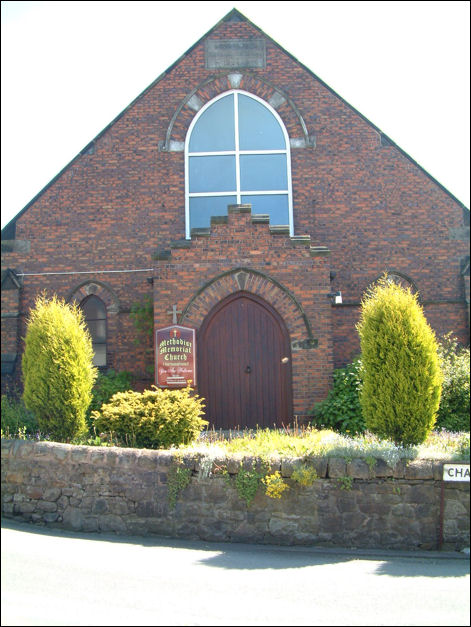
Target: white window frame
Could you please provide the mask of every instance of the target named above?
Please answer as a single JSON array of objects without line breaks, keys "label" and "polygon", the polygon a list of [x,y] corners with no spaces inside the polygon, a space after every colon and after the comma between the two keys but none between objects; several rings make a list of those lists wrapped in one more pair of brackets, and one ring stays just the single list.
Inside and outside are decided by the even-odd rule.
[{"label": "white window frame", "polygon": [[[230,90],[220,94],[204,105],[193,119],[188,130],[185,142],[185,205],[186,239],[191,239],[190,224],[190,198],[199,197],[236,196],[236,204],[241,204],[241,195],[287,195],[288,201],[289,232],[290,236],[294,236],[292,192],[290,144],[289,137],[284,124],[278,113],[264,100],[248,92],[241,90]],[[238,94],[247,96],[257,101],[270,111],[278,122],[283,134],[286,148],[273,150],[240,150],[239,146],[238,111]],[[201,115],[213,104],[218,100],[234,93],[234,116],[235,150],[207,152],[189,152],[189,145],[193,129]],[[189,192],[189,158],[195,156],[225,156],[223,155],[235,156],[236,170],[236,189],[231,191],[217,192]],[[275,190],[254,190],[245,191],[240,188],[240,155],[254,155],[273,154],[286,154],[287,182],[287,189]]]}]

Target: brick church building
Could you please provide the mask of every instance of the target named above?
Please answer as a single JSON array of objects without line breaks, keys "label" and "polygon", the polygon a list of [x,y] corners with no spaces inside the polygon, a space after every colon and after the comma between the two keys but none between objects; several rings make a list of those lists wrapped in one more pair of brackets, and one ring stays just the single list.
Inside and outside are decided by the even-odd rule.
[{"label": "brick church building", "polygon": [[207,399],[207,418],[219,428],[280,425],[305,414],[329,391],[333,369],[351,361],[360,351],[355,326],[363,293],[384,273],[417,291],[429,323],[439,335],[451,331],[463,344],[469,342],[469,211],[398,146],[315,75],[239,12],[234,9],[161,75],[90,143],[2,230],[2,385],[19,385],[25,321],[37,295],[44,290],[82,306],[93,340],[96,364],[103,369],[132,372],[141,388],[153,384],[154,337],[137,329],[132,308],[151,309],[155,330],[174,324],[196,330],[196,382],[199,393]]}]

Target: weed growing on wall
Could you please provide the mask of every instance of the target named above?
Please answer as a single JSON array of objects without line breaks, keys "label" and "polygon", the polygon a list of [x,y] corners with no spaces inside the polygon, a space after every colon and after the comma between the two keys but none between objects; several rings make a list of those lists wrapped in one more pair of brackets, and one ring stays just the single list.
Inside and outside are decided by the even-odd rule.
[{"label": "weed growing on wall", "polygon": [[303,464],[296,467],[293,471],[291,477],[296,482],[303,487],[307,487],[313,484],[318,478],[317,472],[313,467]]},{"label": "weed growing on wall", "polygon": [[274,473],[265,475],[262,479],[262,483],[264,484],[265,488],[265,494],[269,497],[275,499],[280,499],[285,491],[289,489],[288,485],[283,479],[279,471],[275,471]]},{"label": "weed growing on wall", "polygon": [[353,478],[349,476],[341,476],[343,477],[338,477],[336,480],[337,484],[341,490],[348,491],[352,489],[353,482]]},{"label": "weed growing on wall", "polygon": [[370,455],[365,456],[365,460],[369,468],[371,475],[374,471],[374,469],[376,465],[376,458]]},{"label": "weed growing on wall", "polygon": [[241,499],[245,500],[248,508],[255,497],[258,490],[261,485],[265,473],[257,470],[255,461],[253,461],[251,468],[245,469],[241,463],[240,467],[235,479],[235,485],[238,493]]},{"label": "weed growing on wall", "polygon": [[191,479],[192,473],[191,469],[184,466],[183,461],[180,456],[175,455],[169,469],[167,479],[168,498],[169,508],[174,509],[180,493],[189,485]]},{"label": "weed growing on wall", "polygon": [[153,362],[154,349],[152,343],[154,324],[154,308],[153,299],[149,296],[147,296],[140,301],[134,302],[131,307],[130,317],[137,332],[137,336],[134,340],[134,345],[142,345],[146,346],[145,351],[147,364],[145,369],[148,374],[153,374],[155,369]]}]

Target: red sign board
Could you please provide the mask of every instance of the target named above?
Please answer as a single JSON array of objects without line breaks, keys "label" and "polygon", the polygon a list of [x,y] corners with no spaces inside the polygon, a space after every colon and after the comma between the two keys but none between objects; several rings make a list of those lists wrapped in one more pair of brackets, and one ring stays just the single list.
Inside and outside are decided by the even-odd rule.
[{"label": "red sign board", "polygon": [[155,345],[156,349],[156,383],[158,387],[185,387],[189,385],[193,388],[196,384],[196,353],[195,330],[190,328],[177,325],[173,325],[168,327],[156,330],[156,341]]}]

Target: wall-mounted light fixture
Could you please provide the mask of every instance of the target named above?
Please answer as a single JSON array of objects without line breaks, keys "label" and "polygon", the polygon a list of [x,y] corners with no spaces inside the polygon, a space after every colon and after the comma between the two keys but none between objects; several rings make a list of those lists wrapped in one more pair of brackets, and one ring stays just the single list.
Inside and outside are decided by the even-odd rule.
[{"label": "wall-mounted light fixture", "polygon": [[331,298],[333,306],[334,305],[338,305],[342,304],[342,296],[341,291],[337,291],[337,292],[330,293],[329,296]]}]

